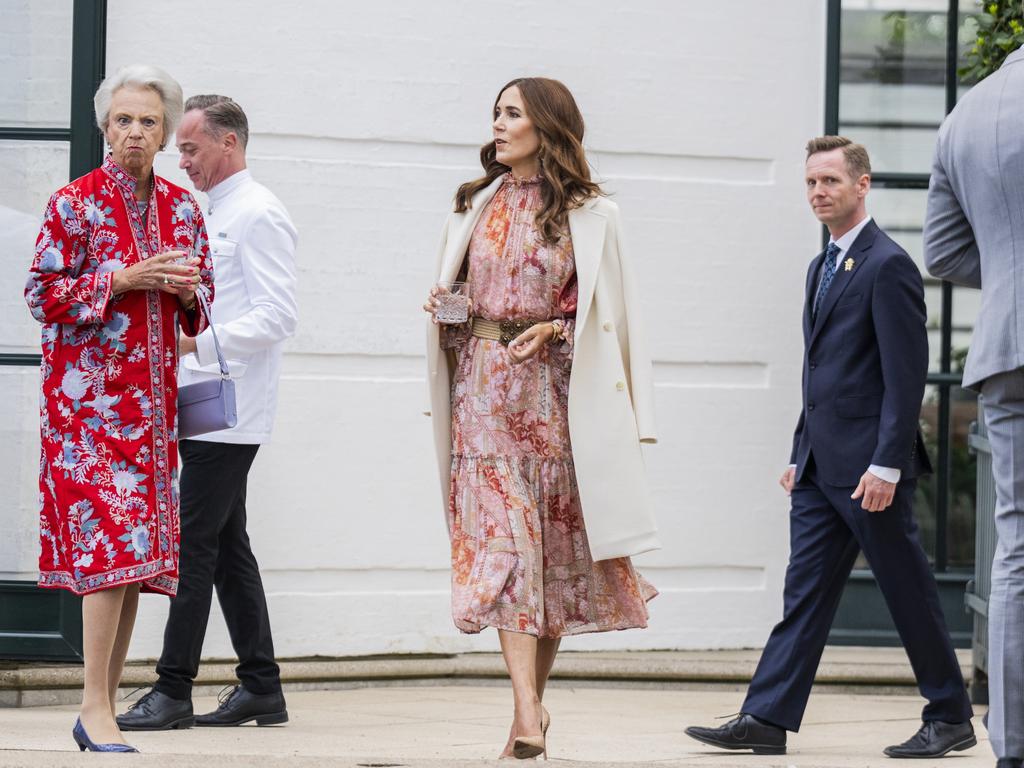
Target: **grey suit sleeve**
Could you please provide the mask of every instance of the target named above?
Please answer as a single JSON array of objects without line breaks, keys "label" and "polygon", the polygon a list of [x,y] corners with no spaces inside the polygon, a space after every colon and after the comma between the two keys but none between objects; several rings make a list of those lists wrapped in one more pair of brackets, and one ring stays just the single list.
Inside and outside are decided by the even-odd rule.
[{"label": "grey suit sleeve", "polygon": [[936,148],[928,194],[926,219],[924,229],[924,257],[926,268],[932,275],[958,284],[981,289],[981,274],[980,255],[974,233],[961,204],[953,189],[943,161],[944,134],[940,133]]}]

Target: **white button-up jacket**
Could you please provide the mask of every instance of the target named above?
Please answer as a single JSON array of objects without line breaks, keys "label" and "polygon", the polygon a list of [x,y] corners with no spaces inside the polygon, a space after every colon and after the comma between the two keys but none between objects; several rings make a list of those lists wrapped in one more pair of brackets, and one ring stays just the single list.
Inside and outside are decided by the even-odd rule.
[{"label": "white button-up jacket", "polygon": [[[276,410],[278,385],[284,341],[295,333],[297,322],[295,253],[298,234],[283,204],[265,187],[253,180],[248,170],[240,171],[209,190],[210,208],[206,223],[214,265],[215,298],[211,317],[236,388],[238,424],[232,429],[196,436],[197,440],[242,444],[260,444],[269,441]],[[208,329],[197,337],[197,353],[185,356],[180,367],[179,385],[187,385],[219,374],[213,337]]]}]

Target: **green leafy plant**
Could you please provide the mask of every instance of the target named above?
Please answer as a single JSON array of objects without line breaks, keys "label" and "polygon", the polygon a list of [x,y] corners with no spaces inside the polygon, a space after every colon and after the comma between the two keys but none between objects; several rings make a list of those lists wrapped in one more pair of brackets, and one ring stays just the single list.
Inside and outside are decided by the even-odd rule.
[{"label": "green leafy plant", "polygon": [[1024,2],[1020,0],[980,0],[978,13],[970,19],[976,27],[976,35],[973,46],[965,53],[965,65],[958,70],[958,74],[964,84],[976,83],[998,69],[1008,55],[1024,44]]}]

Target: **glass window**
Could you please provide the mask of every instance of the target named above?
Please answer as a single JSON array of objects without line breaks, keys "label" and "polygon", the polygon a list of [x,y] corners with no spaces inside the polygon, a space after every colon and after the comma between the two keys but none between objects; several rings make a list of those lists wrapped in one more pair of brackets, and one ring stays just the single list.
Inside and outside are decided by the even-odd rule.
[{"label": "glass window", "polygon": [[975,506],[977,474],[977,461],[969,451],[968,438],[971,423],[978,418],[977,393],[959,387],[951,387],[950,434],[951,471],[949,493],[949,506],[946,535],[949,570],[972,570],[975,562]]},{"label": "glass window", "polygon": [[[887,185],[875,184],[867,197],[867,209],[878,224],[894,240],[905,249],[917,264],[923,275],[927,273],[924,267],[922,234],[928,190],[919,188],[900,188]],[[868,145],[869,152],[873,149]]]},{"label": "glass window", "polygon": [[7,127],[68,128],[70,121],[70,110],[73,4],[67,0],[4,0],[2,6],[2,22],[5,45],[3,59],[3,75],[0,79],[0,125]]},{"label": "glass window", "polygon": [[869,147],[875,172],[927,172],[930,166],[934,135],[945,114],[945,55],[948,6],[946,0],[891,2],[864,0],[843,3],[841,21],[841,56],[839,94],[839,132]]},{"label": "glass window", "polygon": [[[924,267],[923,236],[928,182],[935,137],[954,95],[960,97],[971,84],[960,84],[954,74],[978,34],[973,16],[981,9],[977,0],[839,0],[831,5],[831,23],[839,22],[839,51],[831,50],[829,127],[865,145],[871,155],[875,181],[867,207],[881,227],[907,250],[922,272],[928,314],[930,377],[921,412],[921,428],[937,473],[919,481],[916,508],[923,543],[937,571],[971,569],[974,559],[974,461],[966,449],[969,424],[977,417],[976,395],[954,384],[961,374],[980,300],[978,291],[946,285],[928,275]],[[959,15],[955,38],[950,41],[948,23],[953,10]],[[957,61],[946,61],[950,44],[957,47]],[[949,459],[939,468],[940,455]]]},{"label": "glass window", "polygon": [[[4,533],[0,538],[0,580],[14,579],[34,581],[37,575],[39,544],[38,509],[38,482],[40,443],[38,422],[39,375],[37,366],[0,366],[0,436],[4,449],[5,460],[0,475],[0,521]],[[0,660],[4,654],[0,646]]]},{"label": "glass window", "polygon": [[952,333],[951,340],[952,368],[953,372],[962,374],[964,359],[973,335],[973,325],[978,315],[981,303],[981,292],[974,289],[962,287],[954,287],[952,302]]},{"label": "glass window", "polygon": [[28,268],[31,262],[44,208],[51,194],[67,182],[70,146],[64,142],[0,141],[0,253],[4,254],[5,267],[0,273],[0,353],[39,353],[39,324],[30,316],[22,296]]},{"label": "glass window", "polygon": [[0,276],[0,389],[0,440],[9,457],[0,473],[0,529],[6,534],[0,538],[0,604],[18,606],[0,628],[0,659],[31,657],[58,660],[81,659],[80,603],[69,594],[61,595],[35,587],[38,559],[38,369],[40,326],[31,318],[22,296],[45,203],[54,191],[67,183],[73,164],[79,174],[98,163],[100,147],[92,119],[92,93],[72,85],[72,69],[83,76],[74,85],[100,81],[104,75],[106,3],[85,0],[0,0],[0,64],[3,72],[0,82],[0,249],[5,263]]},{"label": "glass window", "polygon": [[[949,482],[945,531],[947,570],[969,570],[973,567],[975,555],[975,520],[976,462],[968,448],[968,437],[971,423],[977,419],[977,394],[959,387],[950,387],[950,417],[948,434],[951,470]],[[934,564],[937,532],[936,519],[938,497],[937,473],[919,480],[915,510],[926,552]],[[937,463],[940,439],[939,412],[942,394],[939,386],[931,385],[926,390],[920,418],[922,434],[933,466]]]}]

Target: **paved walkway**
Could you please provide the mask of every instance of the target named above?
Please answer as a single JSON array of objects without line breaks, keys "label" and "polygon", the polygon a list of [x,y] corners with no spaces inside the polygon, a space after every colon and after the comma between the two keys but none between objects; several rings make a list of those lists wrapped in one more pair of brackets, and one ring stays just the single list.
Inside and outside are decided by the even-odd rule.
[{"label": "paved walkway", "polygon": [[[493,759],[505,741],[510,719],[510,692],[498,684],[439,685],[434,682],[417,685],[408,683],[324,691],[288,691],[290,725],[274,728],[192,729],[187,731],[130,734],[143,755],[115,757],[118,765],[219,768],[239,766],[311,766],[432,768],[500,765]],[[581,685],[561,680],[545,697],[553,719],[548,744],[553,768],[583,766],[705,766],[709,768],[757,768],[794,766],[824,768],[895,768],[902,764],[920,768],[925,764],[896,762],[881,756],[883,746],[906,739],[916,730],[922,701],[917,696],[815,692],[801,733],[790,735],[790,753],[783,757],[761,757],[710,750],[682,735],[688,724],[712,724],[715,717],[735,712],[742,700],[742,686],[718,686],[695,689],[624,684],[620,687]],[[60,706],[0,709],[0,766],[64,767],[109,764],[110,756],[80,755],[70,737],[76,707]],[[943,768],[977,768],[995,765],[979,717],[975,722],[980,745],[943,761]],[[216,699],[207,696],[194,701],[198,712],[214,708]]]}]

